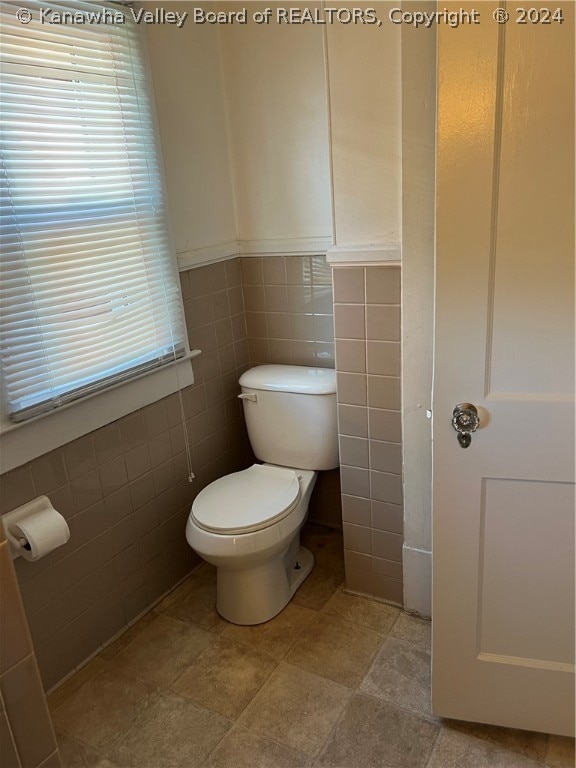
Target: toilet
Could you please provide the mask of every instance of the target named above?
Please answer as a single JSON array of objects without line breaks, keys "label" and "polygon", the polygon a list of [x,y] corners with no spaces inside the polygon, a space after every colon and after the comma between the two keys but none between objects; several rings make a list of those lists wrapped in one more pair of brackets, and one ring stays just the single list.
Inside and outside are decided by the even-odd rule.
[{"label": "toilet", "polygon": [[231,623],[243,625],[259,624],[272,618],[282,610],[312,570],[314,561],[312,553],[300,545],[300,531],[306,519],[310,497],[319,471],[333,469],[339,465],[337,428],[336,379],[334,370],[282,365],[261,365],[247,371],[240,377],[241,395],[249,438],[256,458],[262,461],[242,471],[219,478],[201,491],[193,503],[186,527],[186,540],[198,554],[217,569],[217,612]]}]

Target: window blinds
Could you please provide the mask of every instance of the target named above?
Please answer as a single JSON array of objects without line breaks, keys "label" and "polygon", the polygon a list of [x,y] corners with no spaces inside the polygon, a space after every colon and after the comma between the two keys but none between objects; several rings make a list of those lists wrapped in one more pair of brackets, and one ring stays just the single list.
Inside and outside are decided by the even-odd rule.
[{"label": "window blinds", "polygon": [[[184,354],[184,331],[178,277],[170,251],[165,219],[165,204],[151,99],[138,29],[127,12],[124,24],[41,24],[39,2],[25,3],[33,14],[30,24],[20,24],[15,15],[21,3],[1,2],[0,6],[1,122],[1,177],[0,204],[2,249],[0,355],[11,420],[20,421],[139,374]],[[55,11],[91,12],[120,7],[94,2],[60,2],[50,6]]]}]

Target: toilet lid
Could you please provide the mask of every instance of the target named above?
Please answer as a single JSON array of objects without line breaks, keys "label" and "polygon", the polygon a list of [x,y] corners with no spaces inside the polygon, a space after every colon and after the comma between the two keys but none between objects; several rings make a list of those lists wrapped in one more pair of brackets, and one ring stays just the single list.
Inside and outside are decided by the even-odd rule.
[{"label": "toilet lid", "polygon": [[293,470],[266,465],[255,464],[248,469],[225,476],[213,482],[200,492],[192,506],[192,516],[199,527],[211,532],[227,534],[249,533],[265,528],[287,516],[298,503],[300,495],[300,486],[298,476]]}]

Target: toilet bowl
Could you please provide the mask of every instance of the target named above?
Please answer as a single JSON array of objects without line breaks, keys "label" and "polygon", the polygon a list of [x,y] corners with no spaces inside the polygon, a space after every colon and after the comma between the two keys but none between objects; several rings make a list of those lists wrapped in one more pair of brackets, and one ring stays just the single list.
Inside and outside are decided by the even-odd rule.
[{"label": "toilet bowl", "polygon": [[279,613],[312,570],[314,563],[313,555],[300,544],[300,530],[306,519],[310,498],[319,470],[333,469],[338,466],[335,371],[331,370],[288,366],[265,365],[248,370],[240,378],[245,419],[251,444],[256,457],[263,462],[218,479],[201,491],[193,503],[186,527],[187,542],[200,556],[217,568],[217,611],[231,623],[246,625],[262,623]]},{"label": "toilet bowl", "polygon": [[226,476],[206,487],[195,500],[187,523],[186,536],[189,544],[203,559],[217,567],[217,611],[231,623],[250,625],[265,622],[280,612],[314,567],[313,554],[300,545],[300,530],[305,521],[310,497],[317,477],[317,472],[256,464],[245,470]]}]

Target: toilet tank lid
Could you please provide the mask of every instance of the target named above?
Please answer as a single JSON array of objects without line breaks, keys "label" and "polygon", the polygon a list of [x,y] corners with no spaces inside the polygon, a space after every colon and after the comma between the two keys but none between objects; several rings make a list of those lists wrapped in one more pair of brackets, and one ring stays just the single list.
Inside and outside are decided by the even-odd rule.
[{"label": "toilet tank lid", "polygon": [[239,383],[243,387],[259,390],[268,390],[294,393],[319,395],[324,394],[332,394],[336,392],[336,372],[332,369],[285,365],[261,365],[244,372],[240,378]]}]

